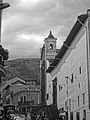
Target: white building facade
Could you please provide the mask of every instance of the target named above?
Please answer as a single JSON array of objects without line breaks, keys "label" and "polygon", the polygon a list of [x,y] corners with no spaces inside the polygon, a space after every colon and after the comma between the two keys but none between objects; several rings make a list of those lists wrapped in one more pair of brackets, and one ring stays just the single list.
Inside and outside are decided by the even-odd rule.
[{"label": "white building facade", "polygon": [[63,112],[68,113],[68,120],[90,120],[90,10],[87,10],[87,14],[86,14],[79,16],[76,22],[66,40],[63,44],[61,50],[55,58],[55,59],[51,65],[49,67],[47,71],[47,92],[49,95],[49,97],[47,101],[47,104],[53,104],[53,80],[56,79],[57,84],[57,106],[60,113],[60,114]]}]

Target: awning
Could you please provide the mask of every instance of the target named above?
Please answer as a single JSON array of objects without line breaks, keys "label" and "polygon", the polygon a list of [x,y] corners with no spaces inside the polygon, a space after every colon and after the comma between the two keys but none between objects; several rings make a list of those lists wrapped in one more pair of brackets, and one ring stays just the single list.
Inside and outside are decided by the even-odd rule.
[{"label": "awning", "polygon": [[0,75],[1,77],[5,77],[6,73],[6,71],[2,65],[0,65]]}]

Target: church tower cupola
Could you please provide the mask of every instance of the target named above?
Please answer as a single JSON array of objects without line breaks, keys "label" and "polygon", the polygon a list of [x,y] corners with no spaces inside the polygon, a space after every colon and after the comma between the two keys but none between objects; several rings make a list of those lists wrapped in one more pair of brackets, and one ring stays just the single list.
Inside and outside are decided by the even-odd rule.
[{"label": "church tower cupola", "polygon": [[53,34],[52,36],[52,31],[50,29],[50,33],[48,37],[49,38],[54,38]]}]

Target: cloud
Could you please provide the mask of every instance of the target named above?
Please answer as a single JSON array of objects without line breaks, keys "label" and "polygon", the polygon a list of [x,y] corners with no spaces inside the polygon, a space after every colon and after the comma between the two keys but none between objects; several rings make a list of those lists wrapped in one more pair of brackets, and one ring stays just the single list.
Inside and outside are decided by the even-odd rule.
[{"label": "cloud", "polygon": [[77,16],[83,13],[86,13],[88,8],[90,8],[90,0],[47,0],[4,0],[4,2],[9,2],[11,6],[12,7],[5,9],[7,10],[3,10],[3,14],[2,31],[2,44],[7,48],[10,50],[10,59],[14,58],[27,57],[31,57],[40,56],[39,50],[42,46],[45,37],[46,38],[48,36],[49,32],[49,30],[52,30],[54,35],[58,38],[58,45],[56,46],[60,47],[62,43],[62,41],[64,41],[68,35],[77,18]]},{"label": "cloud", "polygon": [[34,6],[40,3],[41,0],[21,0],[19,3],[20,6],[23,7]]},{"label": "cloud", "polygon": [[24,34],[17,34],[17,37],[14,39],[12,40],[14,41],[10,40],[8,45],[7,46],[10,52],[9,51],[10,57],[11,58],[19,58],[22,57],[20,58],[27,57],[28,58],[32,56],[35,57],[39,57],[40,51],[40,46],[42,46],[43,40],[44,38],[41,36],[35,34],[31,34],[31,35],[27,33],[22,33]]}]

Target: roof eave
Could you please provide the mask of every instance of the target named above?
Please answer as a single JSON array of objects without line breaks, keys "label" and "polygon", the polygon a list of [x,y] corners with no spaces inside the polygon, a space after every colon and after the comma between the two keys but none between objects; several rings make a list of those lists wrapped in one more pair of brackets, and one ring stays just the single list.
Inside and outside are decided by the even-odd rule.
[{"label": "roof eave", "polygon": [[[56,56],[54,60],[47,70],[45,71],[48,73],[52,72],[58,64],[68,49],[69,48],[64,45],[67,44],[65,45],[70,46],[74,39],[77,34],[82,26],[82,24],[77,20],[69,34],[67,38],[64,43],[66,44],[63,44],[60,50],[60,51]],[[88,16],[87,14],[85,14],[78,16],[78,19],[84,24]]]}]

